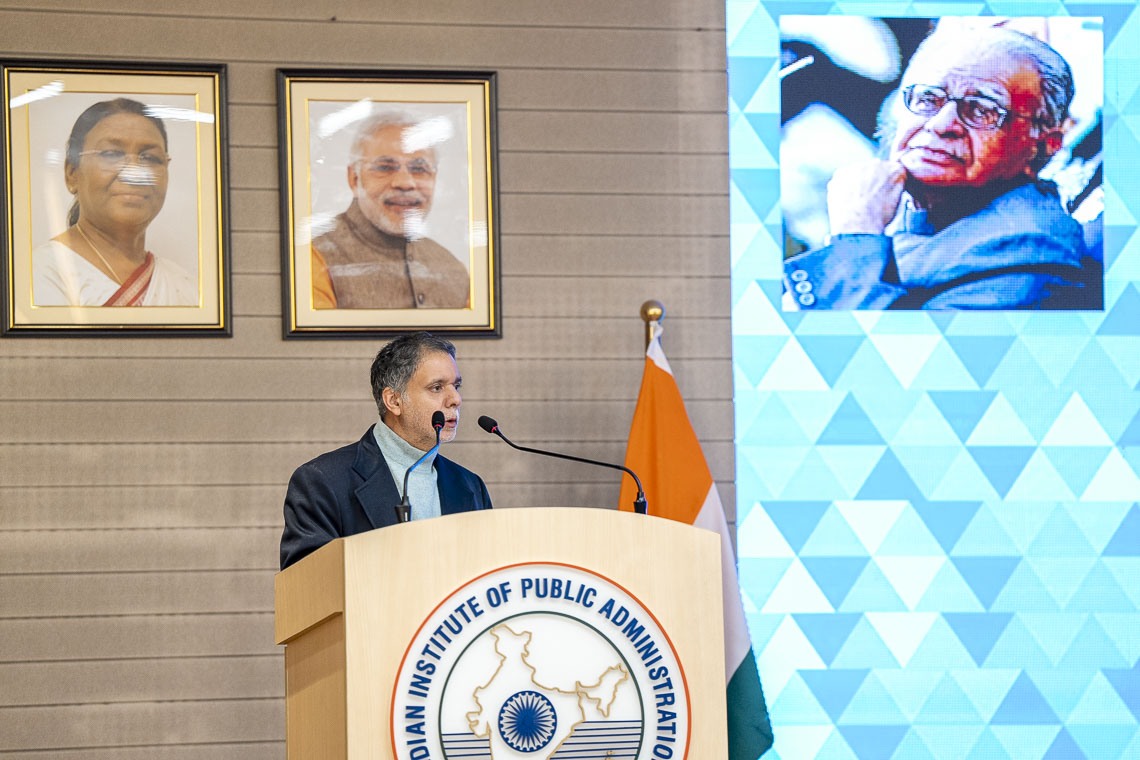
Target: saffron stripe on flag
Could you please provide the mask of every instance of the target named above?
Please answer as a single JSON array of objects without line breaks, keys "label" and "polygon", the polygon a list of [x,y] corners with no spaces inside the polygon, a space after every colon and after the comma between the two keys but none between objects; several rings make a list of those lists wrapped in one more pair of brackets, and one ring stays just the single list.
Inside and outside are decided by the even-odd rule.
[{"label": "saffron stripe on flag", "polygon": [[[651,514],[718,532],[722,538],[722,588],[725,619],[724,623],[729,760],[756,760],[773,745],[772,730],[744,614],[732,545],[722,504],[704,454],[685,409],[684,402],[660,343],[661,324],[654,323],[626,452],[625,465],[641,476]],[[618,508],[631,511],[636,488],[631,479],[623,478]]]}]

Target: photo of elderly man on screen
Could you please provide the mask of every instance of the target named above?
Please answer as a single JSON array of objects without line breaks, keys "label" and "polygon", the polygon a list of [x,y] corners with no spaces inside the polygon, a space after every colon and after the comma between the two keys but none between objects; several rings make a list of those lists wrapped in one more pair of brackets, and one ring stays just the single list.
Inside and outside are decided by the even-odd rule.
[{"label": "photo of elderly man on screen", "polygon": [[786,16],[781,18],[781,192],[785,240],[784,310],[905,310],[1024,309],[1099,310],[1103,308],[1101,149],[1102,39],[1100,19],[991,18],[891,19]]}]

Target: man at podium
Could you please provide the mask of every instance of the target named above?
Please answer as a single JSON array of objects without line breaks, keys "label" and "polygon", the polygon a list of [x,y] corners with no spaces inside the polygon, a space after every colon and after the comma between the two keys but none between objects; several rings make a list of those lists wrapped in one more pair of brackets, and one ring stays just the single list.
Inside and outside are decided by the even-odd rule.
[{"label": "man at podium", "polygon": [[[396,508],[401,502],[401,485],[409,468],[436,445],[436,431],[432,424],[433,413],[439,411],[445,419],[438,439],[445,443],[455,438],[462,400],[459,392],[462,380],[455,361],[456,348],[451,342],[423,331],[399,337],[380,349],[371,367],[371,386],[381,419],[359,441],[324,454],[300,466],[291,476],[284,504],[284,527],[279,554],[282,570],[332,540],[397,523]],[[407,480],[407,494],[413,520],[492,507],[484,481],[476,474],[435,453],[414,468]]]}]

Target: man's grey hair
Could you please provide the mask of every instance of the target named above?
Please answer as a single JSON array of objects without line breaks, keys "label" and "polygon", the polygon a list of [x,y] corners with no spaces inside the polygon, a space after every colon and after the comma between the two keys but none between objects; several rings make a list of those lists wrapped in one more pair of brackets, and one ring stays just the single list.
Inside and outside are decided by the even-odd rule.
[{"label": "man's grey hair", "polygon": [[993,51],[1029,64],[1038,76],[1043,101],[1032,116],[1035,128],[1055,129],[1061,126],[1067,117],[1075,92],[1075,84],[1070,66],[1056,50],[1040,39],[1013,29],[1000,27],[968,28],[955,26],[947,30],[940,26],[921,43],[911,60],[918,60],[923,53],[946,43],[948,39],[966,36],[975,37],[988,34],[994,38]]},{"label": "man's grey hair", "polygon": [[387,413],[382,396],[384,389],[390,388],[402,397],[406,394],[408,383],[420,365],[426,355],[435,352],[447,353],[453,360],[456,355],[456,348],[450,341],[427,332],[417,332],[396,338],[383,347],[377,354],[372,364],[370,376],[373,396],[382,420]]},{"label": "man's grey hair", "polygon": [[[350,151],[349,158],[350,164],[361,160],[364,154],[364,144],[380,130],[389,127],[397,127],[406,128],[415,127],[421,120],[405,111],[390,109],[373,114],[361,122],[357,130]],[[434,152],[434,148],[430,149]]]}]

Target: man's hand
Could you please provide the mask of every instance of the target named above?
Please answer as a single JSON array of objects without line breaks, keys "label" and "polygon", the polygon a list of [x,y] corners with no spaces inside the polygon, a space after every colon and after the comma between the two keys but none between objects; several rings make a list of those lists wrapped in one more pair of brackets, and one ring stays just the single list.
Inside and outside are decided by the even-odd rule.
[{"label": "man's hand", "polygon": [[901,198],[907,173],[902,164],[895,160],[871,159],[842,167],[835,172],[827,187],[827,202],[831,234],[881,234],[896,214]]}]

